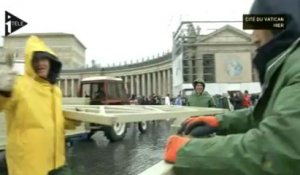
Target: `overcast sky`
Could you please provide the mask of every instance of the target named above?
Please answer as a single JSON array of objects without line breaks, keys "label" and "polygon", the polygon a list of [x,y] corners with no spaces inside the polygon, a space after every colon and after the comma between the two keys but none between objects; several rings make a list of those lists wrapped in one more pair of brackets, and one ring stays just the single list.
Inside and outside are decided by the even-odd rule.
[{"label": "overcast sky", "polygon": [[[113,0],[101,1],[91,0],[87,1],[55,0],[48,1],[36,0],[0,0],[0,23],[3,27],[0,27],[0,35],[4,35],[4,15],[5,10],[26,21],[29,24],[15,33],[27,33],[56,32],[73,33],[87,47],[86,54],[86,62],[90,63],[92,59],[95,59],[97,64],[104,66],[108,64],[116,63],[133,60],[156,56],[162,53],[172,49],[172,34],[176,29],[181,21],[194,20],[200,21],[201,20],[242,20],[242,15],[249,12],[253,0],[147,0]],[[202,32],[209,32],[205,29],[215,29],[225,24],[210,25],[208,24],[201,24]],[[243,24],[235,24],[235,26],[241,28]]]}]

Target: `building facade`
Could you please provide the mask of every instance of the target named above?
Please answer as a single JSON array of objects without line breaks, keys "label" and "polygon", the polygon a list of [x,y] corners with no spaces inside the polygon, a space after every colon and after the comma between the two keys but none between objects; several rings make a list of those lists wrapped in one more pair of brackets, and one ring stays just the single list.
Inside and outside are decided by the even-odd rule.
[{"label": "building facade", "polygon": [[119,66],[99,68],[93,68],[70,70],[64,70],[60,77],[59,85],[61,88],[64,96],[72,97],[76,96],[78,91],[80,80],[83,78],[94,76],[111,76],[118,77],[122,78],[125,84],[128,94],[134,94],[138,96],[150,96],[152,93],[164,96],[172,91],[172,71],[171,64],[172,60],[171,57],[171,53],[167,53],[163,55],[153,59],[144,61],[139,63],[130,64],[126,64]]},{"label": "building facade", "polygon": [[[220,84],[239,84],[257,82],[258,78],[252,64],[252,59],[255,48],[252,42],[250,35],[238,29],[228,25],[218,29],[213,32],[206,35],[200,35],[199,31],[197,32],[192,23],[183,23],[178,29],[176,33],[174,33],[173,40],[173,55],[172,68],[174,73],[173,76],[173,93],[178,93],[187,87],[192,87],[191,84],[195,79],[200,79],[211,85],[210,88],[220,87]],[[213,93],[222,92],[221,91],[214,91],[210,91]]]},{"label": "building facade", "polygon": [[[250,35],[238,29],[228,25],[206,35],[201,35],[199,30],[195,30],[193,23],[188,23],[180,26],[178,32],[174,34],[172,52],[166,53],[151,59],[144,60],[141,62],[127,64],[126,62],[122,65],[107,67],[95,67],[84,68],[85,62],[85,47],[74,35],[68,34],[35,34],[42,38],[58,55],[64,64],[64,68],[59,78],[58,84],[60,87],[64,96],[69,97],[77,97],[80,85],[80,79],[95,76],[113,76],[122,78],[125,84],[128,94],[134,94],[138,96],[149,96],[154,93],[158,95],[165,96],[169,94],[174,97],[182,89],[184,84],[191,85],[195,79],[203,79],[206,83],[219,85],[223,83],[245,83],[258,82],[258,77],[253,67],[251,60],[253,56],[254,46],[251,41]],[[12,35],[5,39],[4,47],[14,46],[16,56],[22,58],[26,38],[30,35],[20,34],[22,35]]]},{"label": "building facade", "polygon": [[[32,34],[20,34],[10,35],[4,38],[4,44],[3,49],[8,49],[13,52],[16,60],[24,60],[24,48],[27,40],[31,35],[35,35],[41,38],[57,55],[64,65],[62,69],[75,69],[84,67],[85,63],[85,53],[86,47],[77,39],[75,35],[71,34],[61,33],[36,33]],[[0,62],[4,62],[4,56],[0,57]]]},{"label": "building facade", "polygon": [[140,63],[109,67],[99,68],[92,68],[76,70],[66,70],[62,72],[59,84],[65,96],[75,96],[78,91],[80,80],[85,77],[96,76],[112,76],[121,77],[124,81],[129,94],[134,94],[138,96],[148,96],[153,93],[163,96],[170,94],[175,97],[185,84],[191,85],[195,79],[201,79],[210,84],[220,85],[222,83],[245,83],[258,82],[258,76],[253,68],[251,60],[253,56],[254,46],[251,41],[251,35],[231,26],[225,26],[207,35],[200,35],[195,29],[192,23],[188,23],[178,36],[174,35],[173,45],[174,45],[172,53],[167,53],[162,56],[149,60],[145,60]]}]

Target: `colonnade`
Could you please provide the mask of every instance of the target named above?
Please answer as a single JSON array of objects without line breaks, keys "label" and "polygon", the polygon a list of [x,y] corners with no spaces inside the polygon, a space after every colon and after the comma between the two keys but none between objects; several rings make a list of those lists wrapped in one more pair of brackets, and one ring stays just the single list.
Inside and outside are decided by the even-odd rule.
[{"label": "colonnade", "polygon": [[[129,75],[124,75],[116,76],[122,78],[126,89],[128,94],[130,95],[134,94],[138,96],[147,96],[147,97],[154,93],[154,94],[163,96],[163,97],[167,95],[167,94],[171,94],[172,88],[172,72],[171,68],[163,70],[162,70],[145,73]],[[61,77],[58,83],[58,85],[61,89],[64,97],[76,97],[78,96],[79,88],[80,78]]]}]

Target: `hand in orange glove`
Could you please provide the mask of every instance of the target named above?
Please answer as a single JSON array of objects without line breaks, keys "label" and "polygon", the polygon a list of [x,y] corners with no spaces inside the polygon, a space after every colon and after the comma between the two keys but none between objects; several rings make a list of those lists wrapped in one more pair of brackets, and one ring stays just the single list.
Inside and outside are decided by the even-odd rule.
[{"label": "hand in orange glove", "polygon": [[176,157],[178,150],[182,147],[188,142],[191,140],[189,138],[176,135],[173,135],[168,138],[168,142],[167,142],[164,154],[164,160],[169,163],[175,163],[176,159]]},{"label": "hand in orange glove", "polygon": [[183,135],[190,135],[194,137],[199,137],[206,136],[215,132],[216,132],[217,128],[219,125],[219,123],[216,117],[212,116],[199,116],[197,117],[191,117],[187,119],[182,123],[181,127],[178,131],[178,134]]}]

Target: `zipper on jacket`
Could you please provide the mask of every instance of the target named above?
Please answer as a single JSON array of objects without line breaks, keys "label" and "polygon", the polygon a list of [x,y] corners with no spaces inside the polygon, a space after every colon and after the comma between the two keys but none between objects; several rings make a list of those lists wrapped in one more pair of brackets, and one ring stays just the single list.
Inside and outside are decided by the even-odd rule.
[{"label": "zipper on jacket", "polygon": [[52,113],[53,117],[52,115],[53,119],[52,118],[53,122],[53,130],[54,134],[53,136],[54,142],[54,146],[53,144],[54,148],[53,163],[54,168],[52,169],[56,169],[56,148],[57,144],[56,135],[56,119],[55,104],[54,88],[52,85],[51,89],[52,103],[52,109],[53,115]]}]

